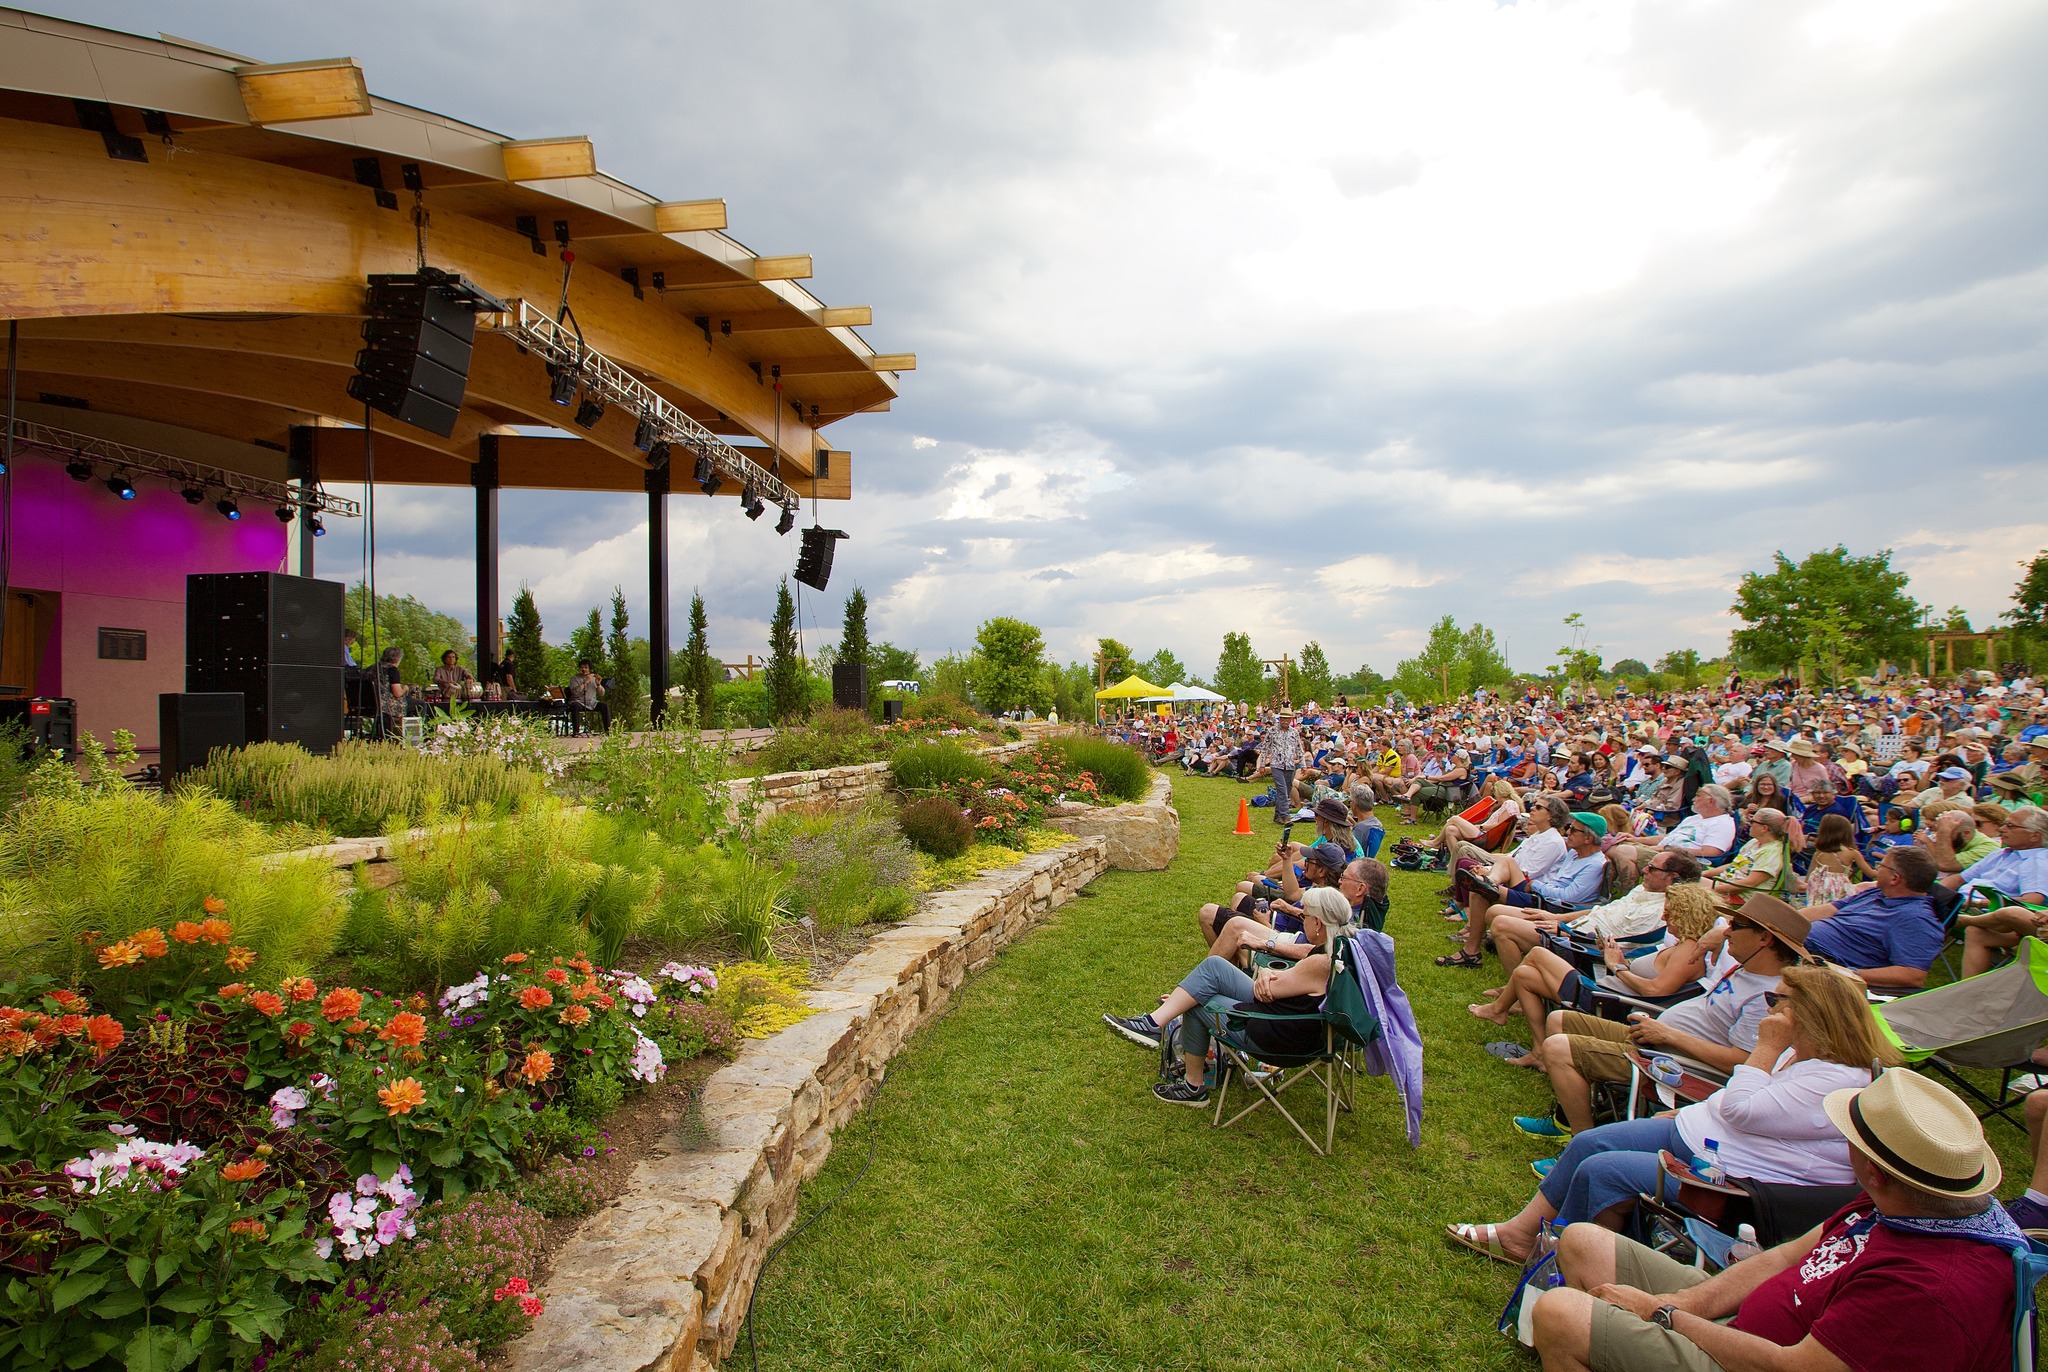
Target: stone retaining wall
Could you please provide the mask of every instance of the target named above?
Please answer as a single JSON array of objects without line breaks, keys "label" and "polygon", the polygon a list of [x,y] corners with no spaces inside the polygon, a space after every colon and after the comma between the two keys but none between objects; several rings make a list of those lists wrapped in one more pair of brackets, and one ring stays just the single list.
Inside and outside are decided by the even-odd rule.
[{"label": "stone retaining wall", "polygon": [[[776,773],[760,777],[735,779],[726,783],[730,804],[736,808],[752,792],[758,805],[757,822],[766,820],[787,808],[821,802],[837,807],[853,806],[885,792],[891,784],[888,761],[803,772]],[[1031,740],[997,745],[981,750],[980,756],[1002,758],[1033,746]]]},{"label": "stone retaining wall", "polygon": [[910,1034],[943,1010],[964,980],[1108,867],[1109,840],[1087,837],[929,898],[915,915],[886,931],[808,997],[819,1013],[766,1039],[747,1042],[733,1063],[709,1077],[692,1118],[679,1119],[663,1146],[638,1163],[623,1197],[587,1220],[556,1257],[544,1288],[545,1312],[508,1353],[512,1372],[708,1372],[730,1354],[741,1332],[752,1285],[767,1252],[794,1218],[799,1187],[823,1167],[836,1129],[859,1111]]},{"label": "stone retaining wall", "polygon": [[1108,807],[1088,808],[1048,818],[1048,825],[1076,835],[1101,835],[1107,840],[1109,865],[1115,870],[1163,870],[1177,853],[1180,828],[1179,817],[1171,802],[1172,780],[1165,772],[1156,772],[1145,800]]}]

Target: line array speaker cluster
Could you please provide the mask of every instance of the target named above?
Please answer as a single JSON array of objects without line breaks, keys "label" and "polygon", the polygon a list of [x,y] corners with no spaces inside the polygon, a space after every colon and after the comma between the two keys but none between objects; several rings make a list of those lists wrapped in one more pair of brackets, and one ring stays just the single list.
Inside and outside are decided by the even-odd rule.
[{"label": "line array speaker cluster", "polygon": [[460,277],[431,267],[409,275],[371,275],[368,293],[368,317],[362,332],[367,346],[356,355],[357,374],[348,382],[349,395],[381,412],[442,437],[451,436],[462,407],[476,330],[476,310],[496,304]]},{"label": "line array speaker cluster", "polygon": [[836,542],[848,536],[844,531],[813,526],[802,531],[802,542],[795,575],[796,581],[820,591],[825,590],[831,573]]}]

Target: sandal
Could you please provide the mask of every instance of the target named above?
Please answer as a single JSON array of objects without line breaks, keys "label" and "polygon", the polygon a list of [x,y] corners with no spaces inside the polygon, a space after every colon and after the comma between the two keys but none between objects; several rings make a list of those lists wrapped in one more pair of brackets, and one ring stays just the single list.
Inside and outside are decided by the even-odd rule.
[{"label": "sandal", "polygon": [[1439,967],[1452,968],[1481,968],[1484,964],[1483,954],[1469,953],[1461,950],[1456,954],[1438,957],[1434,961]]},{"label": "sandal", "polygon": [[1519,1044],[1508,1041],[1497,1041],[1484,1044],[1485,1052],[1511,1066],[1534,1068],[1536,1064],[1533,1056],[1528,1049]]},{"label": "sandal", "polygon": [[1499,1241],[1498,1232],[1499,1226],[1494,1224],[1454,1224],[1446,1226],[1446,1233],[1453,1242],[1479,1253],[1497,1262],[1512,1266],[1522,1266],[1525,1260],[1509,1253]]}]

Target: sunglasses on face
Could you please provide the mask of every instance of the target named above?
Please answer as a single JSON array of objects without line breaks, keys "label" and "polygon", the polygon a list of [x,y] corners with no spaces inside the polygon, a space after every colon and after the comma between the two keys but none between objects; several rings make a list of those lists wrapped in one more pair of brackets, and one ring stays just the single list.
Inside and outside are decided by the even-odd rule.
[{"label": "sunglasses on face", "polygon": [[1789,999],[1791,993],[1779,991],[1769,991],[1764,993],[1763,999],[1768,1010],[1774,1010],[1780,1005]]},{"label": "sunglasses on face", "polygon": [[1744,931],[1762,934],[1769,932],[1761,926],[1752,922],[1738,919],[1729,921],[1729,933]]}]

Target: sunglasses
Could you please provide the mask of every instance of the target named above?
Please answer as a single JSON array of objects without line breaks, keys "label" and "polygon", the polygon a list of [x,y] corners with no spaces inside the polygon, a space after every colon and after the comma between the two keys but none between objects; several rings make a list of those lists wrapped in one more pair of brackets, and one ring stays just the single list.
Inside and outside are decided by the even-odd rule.
[{"label": "sunglasses", "polygon": [[1741,931],[1753,932],[1766,935],[1769,931],[1762,926],[1747,920],[1734,919],[1729,921],[1728,929],[1730,933]]},{"label": "sunglasses", "polygon": [[1766,991],[1763,996],[1767,1009],[1773,1010],[1790,998],[1791,993],[1780,991]]}]

